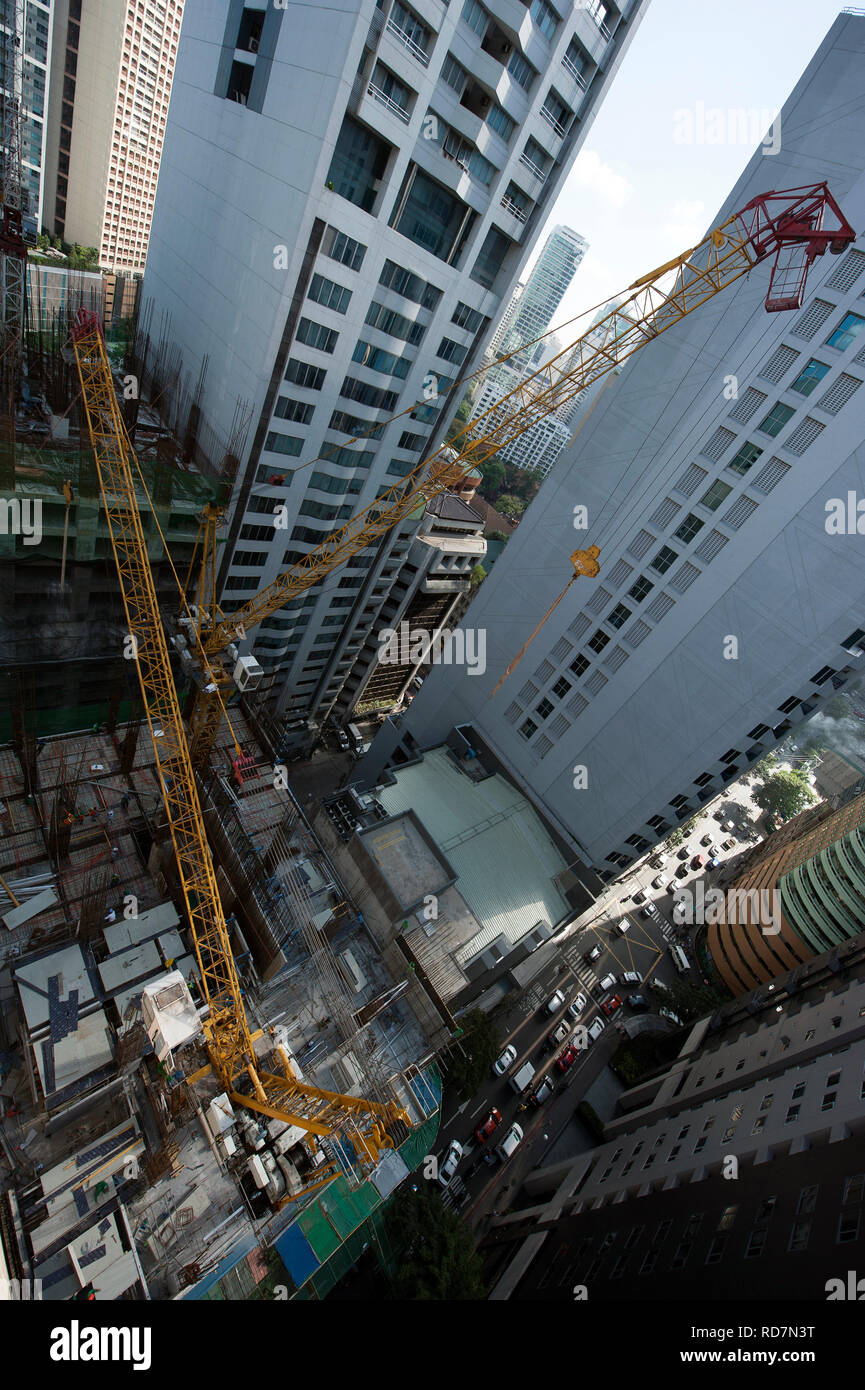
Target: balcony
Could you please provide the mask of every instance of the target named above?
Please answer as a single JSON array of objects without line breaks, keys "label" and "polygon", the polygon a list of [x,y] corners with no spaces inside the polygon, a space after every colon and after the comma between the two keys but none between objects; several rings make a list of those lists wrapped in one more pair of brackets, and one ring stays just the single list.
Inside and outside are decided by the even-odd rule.
[{"label": "balcony", "polygon": [[526,168],[531,175],[540,183],[544,182],[546,178],[546,173],[524,153],[520,155],[519,163]]},{"label": "balcony", "polygon": [[551,128],[558,138],[563,139],[566,132],[567,126],[553,116],[545,107],[541,107],[539,114]]},{"label": "balcony", "polygon": [[429,58],[426,53],[392,18],[388,18],[385,27],[386,31],[398,40],[407,50],[411,56],[425,68],[429,66]]},{"label": "balcony", "polygon": [[501,200],[501,206],[521,224],[526,223],[528,212],[517,203],[505,192]]},{"label": "balcony", "polygon": [[566,54],[562,57],[562,64],[568,74],[575,82],[581,91],[586,91],[588,87],[588,82],[581,72]]},{"label": "balcony", "polygon": [[367,94],[372,97],[404,124],[409,125],[410,115],[408,111],[392,99],[380,88],[373,82],[369,82],[367,89]]}]

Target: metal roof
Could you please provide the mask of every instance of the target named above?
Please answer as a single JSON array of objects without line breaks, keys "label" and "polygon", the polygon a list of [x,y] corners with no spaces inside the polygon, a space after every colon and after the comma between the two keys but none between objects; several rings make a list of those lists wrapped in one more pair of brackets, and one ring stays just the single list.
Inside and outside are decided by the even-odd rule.
[{"label": "metal roof", "polygon": [[459,770],[446,747],[425,752],[422,762],[393,770],[397,783],[377,791],[377,797],[391,816],[412,809],[458,873],[457,888],[472,912],[483,924],[482,930],[458,954],[462,964],[502,935],[515,945],[542,919],[553,925],[571,912],[568,904],[553,880],[567,865],[529,801],[499,774],[474,783]]}]

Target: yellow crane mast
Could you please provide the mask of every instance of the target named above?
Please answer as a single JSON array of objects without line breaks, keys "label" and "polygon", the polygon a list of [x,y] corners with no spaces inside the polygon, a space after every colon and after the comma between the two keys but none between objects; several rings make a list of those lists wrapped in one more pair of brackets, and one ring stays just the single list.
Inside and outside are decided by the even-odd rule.
[{"label": "yellow crane mast", "polygon": [[[190,742],[194,766],[200,771],[207,766],[222,717],[224,696],[233,689],[232,662],[226,654],[250,629],[382,536],[437,494],[450,489],[473,469],[681,320],[775,252],[766,301],[767,312],[786,310],[801,305],[809,265],[827,250],[838,255],[856,235],[824,183],[760,195],[711,231],[702,242],[632,283],[615,308],[456,435],[447,450],[424,461],[229,616],[220,611],[212,583],[196,615],[195,674],[196,691],[189,718]],[[571,555],[574,577],[598,575],[598,547],[592,546]],[[212,508],[206,526],[204,571],[215,572],[206,547],[214,547],[220,509]]]}]

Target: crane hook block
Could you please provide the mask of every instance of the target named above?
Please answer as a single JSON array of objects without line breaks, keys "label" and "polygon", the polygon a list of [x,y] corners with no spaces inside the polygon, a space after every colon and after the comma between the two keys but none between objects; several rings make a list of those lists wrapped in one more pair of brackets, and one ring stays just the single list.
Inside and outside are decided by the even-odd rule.
[{"label": "crane hook block", "polygon": [[593,545],[584,550],[577,550],[571,554],[571,559],[575,573],[575,577],[584,576],[593,578],[598,576],[600,569],[598,558],[600,551],[597,546]]}]

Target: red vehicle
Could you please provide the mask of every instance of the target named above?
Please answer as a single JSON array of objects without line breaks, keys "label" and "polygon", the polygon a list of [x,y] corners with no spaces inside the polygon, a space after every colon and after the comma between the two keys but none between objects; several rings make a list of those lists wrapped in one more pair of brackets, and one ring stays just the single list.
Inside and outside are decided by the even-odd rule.
[{"label": "red vehicle", "polygon": [[475,1133],[475,1137],[479,1143],[485,1143],[493,1133],[502,1120],[501,1112],[496,1108],[492,1108],[484,1123],[476,1128]]},{"label": "red vehicle", "polygon": [[601,1007],[606,1016],[609,1017],[622,1007],[622,998],[618,995],[614,995],[602,1002]]},{"label": "red vehicle", "polygon": [[577,1060],[578,1056],[577,1050],[569,1045],[556,1060],[556,1067],[563,1073],[569,1070]]},{"label": "red vehicle", "polygon": [[694,855],[690,862],[691,869],[695,870],[703,867],[705,861],[703,856],[699,853]]}]

